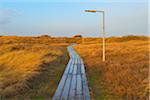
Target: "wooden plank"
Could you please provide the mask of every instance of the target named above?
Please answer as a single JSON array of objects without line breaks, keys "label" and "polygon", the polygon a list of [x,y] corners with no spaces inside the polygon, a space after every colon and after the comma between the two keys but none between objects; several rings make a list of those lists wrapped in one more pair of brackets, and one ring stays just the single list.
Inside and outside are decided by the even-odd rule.
[{"label": "wooden plank", "polygon": [[80,63],[83,64],[84,64],[83,61],[82,57],[81,59],[80,57]]},{"label": "wooden plank", "polygon": [[76,57],[75,59],[75,63],[73,63],[77,65],[78,61],[77,63],[78,59]]},{"label": "wooden plank", "polygon": [[72,79],[70,88],[68,100],[75,100],[76,99],[75,95],[76,91],[76,77],[77,65],[75,64],[76,62],[76,58],[74,58],[74,64],[73,62],[74,67],[73,65]]},{"label": "wooden plank", "polygon": [[87,82],[87,80],[85,74],[82,74],[82,80],[83,92],[83,96],[84,100],[90,100],[90,96],[88,87]]},{"label": "wooden plank", "polygon": [[79,74],[77,74],[77,84],[76,95],[76,99],[79,100],[83,100],[82,89],[82,84],[81,75]]},{"label": "wooden plank", "polygon": [[68,49],[69,54],[72,59],[74,55],[74,51],[71,45]]},{"label": "wooden plank", "polygon": [[70,87],[72,79],[72,76],[74,63],[75,59],[74,61],[74,58],[70,66],[68,75],[63,89],[62,94],[60,99],[65,100],[67,100],[68,99]]},{"label": "wooden plank", "polygon": [[76,80],[77,66],[75,63],[76,61],[75,59],[74,66],[72,76],[72,80],[70,90],[69,96],[69,100],[75,100],[76,99],[75,94],[76,96],[75,92],[76,94],[76,82],[77,84]]},{"label": "wooden plank", "polygon": [[82,59],[80,59],[80,63],[79,61],[81,68],[81,73],[82,83],[83,95],[83,99],[86,100],[90,100],[90,98],[88,86],[86,77],[85,73],[85,69],[84,64]]},{"label": "wooden plank", "polygon": [[78,59],[78,61],[77,66],[78,66],[77,70],[77,74],[81,74],[81,68],[80,59]]},{"label": "wooden plank", "polygon": [[74,64],[74,68],[73,71],[72,76],[73,74],[72,78],[71,87],[70,87],[69,100],[76,100],[76,87],[77,85],[76,86],[77,82],[76,79],[77,81],[77,75],[76,77],[77,71],[77,64],[76,65],[75,63],[77,63],[77,60],[78,59],[76,59]]},{"label": "wooden plank", "polygon": [[52,99],[55,100],[59,100],[64,86],[67,78],[67,74],[69,71],[70,66],[73,60],[71,59],[70,59],[66,69],[61,79],[61,81],[60,81],[56,91],[55,94]]},{"label": "wooden plank", "polygon": [[59,100],[61,96],[63,88],[65,84],[67,77],[67,75],[65,73],[62,78],[60,83],[59,84],[54,96],[53,96],[52,100]]},{"label": "wooden plank", "polygon": [[77,66],[78,65],[74,64],[74,69],[72,74],[75,75],[77,74]]},{"label": "wooden plank", "polygon": [[81,74],[85,74],[85,68],[83,63],[81,59],[80,61],[81,69]]},{"label": "wooden plank", "polygon": [[69,54],[70,58],[72,54],[71,51],[72,47],[70,46],[68,47],[67,47]]},{"label": "wooden plank", "polygon": [[77,95],[76,99],[79,100],[83,100],[83,97],[82,92],[83,94],[82,87],[82,79],[80,71],[81,68],[80,63],[80,59],[78,57],[77,62],[77,89],[76,93]]},{"label": "wooden plank", "polygon": [[63,90],[62,93],[60,100],[67,100],[69,95],[69,91],[71,82],[72,75],[68,74],[68,76]]},{"label": "wooden plank", "polygon": [[74,61],[74,59],[70,59],[68,64],[67,65],[67,66],[64,73],[67,74],[69,73],[69,69],[71,65]]},{"label": "wooden plank", "polygon": [[75,100],[76,99],[75,94],[76,96],[76,75],[72,75],[72,79],[71,84],[69,95],[69,100]]},{"label": "wooden plank", "polygon": [[73,60],[70,67],[69,72],[70,75],[71,73],[72,75],[73,71],[75,60],[76,59],[72,58]]},{"label": "wooden plank", "polygon": [[82,59],[80,59],[81,69],[81,73],[82,81],[83,95],[84,100],[90,100],[90,96],[87,82],[85,71],[85,67]]}]

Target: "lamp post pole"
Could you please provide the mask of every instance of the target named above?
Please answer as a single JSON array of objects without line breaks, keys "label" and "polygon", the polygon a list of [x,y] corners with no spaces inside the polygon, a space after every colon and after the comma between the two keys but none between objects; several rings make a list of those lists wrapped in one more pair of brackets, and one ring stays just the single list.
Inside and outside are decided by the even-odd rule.
[{"label": "lamp post pole", "polygon": [[96,10],[85,10],[85,12],[89,12],[94,13],[98,12],[103,14],[103,18],[102,29],[103,34],[102,43],[102,61],[105,61],[106,60],[105,53],[106,49],[105,51],[106,47],[105,49],[105,12],[104,11]]},{"label": "lamp post pole", "polygon": [[103,11],[102,15],[103,13],[103,53],[102,57],[103,55],[102,60],[105,61],[105,48],[106,50],[105,45],[105,12]]}]

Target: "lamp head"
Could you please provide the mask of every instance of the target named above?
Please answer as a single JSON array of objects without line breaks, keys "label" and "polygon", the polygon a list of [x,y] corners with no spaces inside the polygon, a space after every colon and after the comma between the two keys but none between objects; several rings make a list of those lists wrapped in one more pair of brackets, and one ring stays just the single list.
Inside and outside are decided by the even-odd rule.
[{"label": "lamp head", "polygon": [[96,13],[98,11],[94,10],[85,10],[85,12],[89,12]]}]

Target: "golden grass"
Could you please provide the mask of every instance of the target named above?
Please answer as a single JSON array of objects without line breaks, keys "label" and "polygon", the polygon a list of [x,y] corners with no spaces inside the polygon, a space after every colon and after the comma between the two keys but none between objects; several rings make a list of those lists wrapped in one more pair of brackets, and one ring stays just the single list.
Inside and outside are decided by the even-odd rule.
[{"label": "golden grass", "polygon": [[107,48],[106,49],[106,62],[102,62],[102,44],[81,44],[76,46],[75,48],[80,54],[84,59],[86,66],[87,75],[92,97],[93,98],[97,100],[118,100],[116,99],[123,100],[143,100],[148,99],[148,90],[149,92],[148,86],[148,82],[149,52],[149,41],[147,40],[137,40],[131,39],[131,41],[123,42],[115,42],[111,43],[111,42],[106,44]]},{"label": "golden grass", "polygon": [[59,81],[60,79],[68,59],[68,56],[66,52],[66,45],[51,45],[28,43],[12,43],[14,42],[7,44],[4,43],[0,45],[0,99],[11,98],[17,98],[15,99],[24,98],[29,98],[39,96],[43,97],[48,98],[52,97]]},{"label": "golden grass", "polygon": [[[17,36],[0,36],[0,44],[3,43],[7,44],[16,43],[20,43],[18,44],[22,43],[26,44],[29,43],[27,44],[31,43],[34,44],[32,43],[37,44],[65,44],[76,43],[80,44],[78,43],[83,43],[83,42],[87,44],[87,43],[90,44],[102,42],[102,38],[98,38],[84,37],[84,39],[82,38],[77,38],[61,37],[42,37],[44,36],[31,37],[23,36],[25,37]],[[142,36],[136,36],[128,35],[130,36],[116,37],[110,37],[106,38],[106,41],[110,43],[115,42],[123,42],[131,40],[148,40],[149,38],[150,37]]]},{"label": "golden grass", "polygon": [[[27,99],[48,99],[52,97],[55,91],[68,61],[68,54],[66,50],[66,46],[72,43],[82,43],[82,38],[71,38],[63,37],[65,38],[41,37],[28,37],[6,36],[0,36],[0,99],[20,99],[18,100]],[[85,61],[89,83],[91,91],[92,97],[98,99],[96,100],[103,99],[107,99],[115,95],[115,99],[120,98],[133,98],[131,97],[139,98],[143,98],[147,97],[147,89],[146,89],[148,81],[147,77],[148,73],[148,37],[129,36],[117,38],[115,37],[105,39],[108,42],[107,47],[107,60],[105,63],[101,62],[101,45],[97,44],[103,39],[99,38],[85,38],[84,44],[81,44],[76,47],[77,51],[83,56]],[[130,40],[136,40],[134,41],[128,41]],[[136,41],[140,39],[142,41]]]}]

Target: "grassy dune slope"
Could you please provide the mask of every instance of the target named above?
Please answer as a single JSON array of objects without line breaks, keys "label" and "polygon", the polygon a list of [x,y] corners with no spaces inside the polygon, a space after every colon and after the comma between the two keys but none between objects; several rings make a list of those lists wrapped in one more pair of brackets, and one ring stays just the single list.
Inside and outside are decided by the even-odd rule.
[{"label": "grassy dune slope", "polygon": [[14,42],[7,44],[0,44],[0,99],[12,98],[16,99],[20,99],[35,98],[51,98],[54,93],[58,83],[60,79],[67,62],[68,58],[67,52],[65,47],[67,46],[63,45],[47,45],[43,44],[23,43],[12,43]]},{"label": "grassy dune slope", "polygon": [[119,42],[107,43],[106,54],[106,62],[102,62],[101,55],[102,57],[102,45],[97,43],[98,44],[81,44],[76,46],[75,48],[80,54],[84,59],[86,66],[87,75],[92,97],[96,99],[97,100],[118,100],[116,99],[123,100],[144,100],[149,97],[148,96],[148,77],[149,57],[149,41],[147,40],[139,40],[133,39],[133,41],[131,37],[130,41],[126,40],[125,42]]}]

